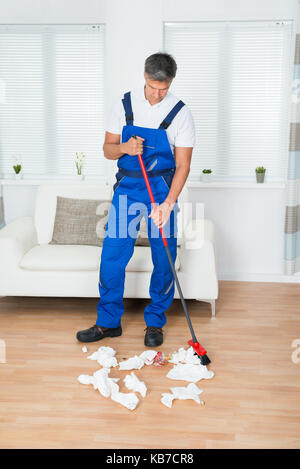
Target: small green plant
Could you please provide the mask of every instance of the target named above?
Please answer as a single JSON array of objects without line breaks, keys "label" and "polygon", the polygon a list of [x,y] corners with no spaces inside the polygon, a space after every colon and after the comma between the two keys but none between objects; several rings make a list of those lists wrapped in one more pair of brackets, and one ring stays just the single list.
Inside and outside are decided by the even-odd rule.
[{"label": "small green plant", "polygon": [[77,170],[77,174],[80,175],[82,174],[83,161],[85,157],[84,153],[81,152],[80,155],[81,155],[80,157],[78,152],[76,152],[76,158],[75,162]]},{"label": "small green plant", "polygon": [[212,170],[210,169],[203,169],[202,173],[207,174],[211,174],[212,172]]},{"label": "small green plant", "polygon": [[255,170],[255,172],[260,174],[261,173],[265,173],[266,170],[267,169],[262,166],[258,166]]},{"label": "small green plant", "polygon": [[18,164],[17,165],[13,165],[14,170],[16,174],[19,174],[21,170],[22,166],[23,165]]}]

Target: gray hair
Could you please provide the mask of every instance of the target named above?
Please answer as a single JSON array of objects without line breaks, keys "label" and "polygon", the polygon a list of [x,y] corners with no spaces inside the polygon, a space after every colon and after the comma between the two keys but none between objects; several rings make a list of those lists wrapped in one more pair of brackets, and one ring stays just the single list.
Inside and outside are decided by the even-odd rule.
[{"label": "gray hair", "polygon": [[155,53],[147,58],[145,62],[145,72],[153,81],[167,82],[171,81],[176,75],[177,65],[174,59],[170,54],[164,53]]}]

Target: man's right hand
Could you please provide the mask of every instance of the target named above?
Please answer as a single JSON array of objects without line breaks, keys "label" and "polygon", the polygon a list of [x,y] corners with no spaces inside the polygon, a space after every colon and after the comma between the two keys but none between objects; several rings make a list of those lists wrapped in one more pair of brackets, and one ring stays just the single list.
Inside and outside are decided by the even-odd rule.
[{"label": "man's right hand", "polygon": [[143,143],[144,139],[140,137],[137,136],[136,138],[131,137],[128,141],[121,144],[122,152],[123,152],[132,156],[135,156],[143,153]]}]

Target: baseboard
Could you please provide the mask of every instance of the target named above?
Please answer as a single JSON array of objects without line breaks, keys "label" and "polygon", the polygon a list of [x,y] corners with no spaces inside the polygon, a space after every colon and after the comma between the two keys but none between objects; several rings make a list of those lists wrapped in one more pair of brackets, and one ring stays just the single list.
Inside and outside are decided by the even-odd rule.
[{"label": "baseboard", "polygon": [[267,282],[290,283],[300,283],[300,276],[299,274],[288,276],[290,275],[276,274],[264,274],[240,273],[236,272],[234,273],[226,272],[222,272],[218,274],[218,280],[236,281],[259,282]]}]

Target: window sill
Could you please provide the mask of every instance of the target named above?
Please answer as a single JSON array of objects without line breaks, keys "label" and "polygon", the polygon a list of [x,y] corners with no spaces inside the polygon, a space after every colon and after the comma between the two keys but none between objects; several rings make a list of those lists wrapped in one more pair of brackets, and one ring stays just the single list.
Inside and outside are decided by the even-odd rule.
[{"label": "window sill", "polygon": [[[262,183],[250,182],[230,182],[214,181],[210,182],[192,181],[187,181],[186,186],[190,189],[232,189],[236,188],[241,189],[285,189],[287,183],[283,182],[266,182]],[[13,178],[0,179],[0,185],[30,185],[53,184],[84,184],[86,185],[106,182],[102,179],[88,179],[81,180],[74,177],[61,179],[57,178],[38,178],[34,179],[30,178],[17,180]]]},{"label": "window sill", "polygon": [[218,189],[216,188],[225,189],[232,189],[236,188],[241,189],[264,189],[262,190],[271,189],[285,189],[287,183],[283,182],[266,182],[262,183],[252,182],[230,182],[214,181],[210,182],[192,181],[187,181],[186,185],[190,189]]},{"label": "window sill", "polygon": [[89,179],[89,178],[82,180],[75,177],[71,178],[51,178],[53,179],[45,178],[38,178],[34,179],[30,178],[17,180],[18,179],[12,178],[0,179],[0,185],[31,185],[52,184],[83,184],[87,185],[89,184],[93,184],[106,183],[102,178],[96,179]]}]

